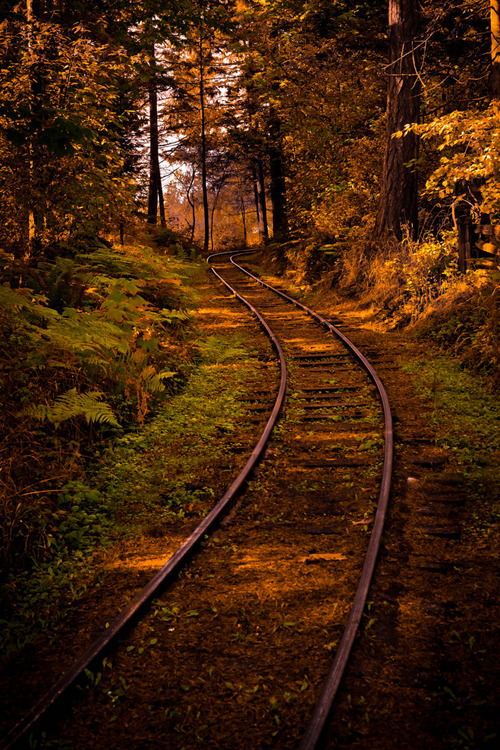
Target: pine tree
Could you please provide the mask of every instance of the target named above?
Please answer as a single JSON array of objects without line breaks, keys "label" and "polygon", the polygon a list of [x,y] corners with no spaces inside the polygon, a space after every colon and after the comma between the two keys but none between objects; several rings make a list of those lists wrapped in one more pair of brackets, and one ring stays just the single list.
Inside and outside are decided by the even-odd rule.
[{"label": "pine tree", "polygon": [[393,139],[393,134],[408,125],[419,121],[421,88],[420,73],[420,62],[421,56],[419,35],[421,26],[420,12],[414,0],[389,0],[389,39],[390,55],[387,106],[386,147],[380,204],[376,226],[376,233],[379,237],[390,233],[400,240],[406,227],[410,235],[416,239],[418,231],[418,181],[416,167],[419,150],[418,136],[413,132],[403,139]]}]

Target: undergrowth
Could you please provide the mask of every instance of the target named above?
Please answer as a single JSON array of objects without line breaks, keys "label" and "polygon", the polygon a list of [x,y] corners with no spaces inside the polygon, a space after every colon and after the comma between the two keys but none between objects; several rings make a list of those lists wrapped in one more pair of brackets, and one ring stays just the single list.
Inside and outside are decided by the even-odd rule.
[{"label": "undergrowth", "polygon": [[360,248],[347,250],[339,262],[342,272],[337,280],[340,291],[356,294],[362,304],[371,306],[382,321],[390,328],[405,328],[424,338],[430,338],[444,350],[461,358],[465,365],[487,377],[492,388],[500,385],[500,300],[499,287],[500,275],[497,271],[471,270],[464,274],[458,272],[456,237],[453,231],[441,233],[439,238],[430,236],[419,242],[388,243],[385,248],[363,252]]},{"label": "undergrowth", "polygon": [[371,308],[375,317],[387,328],[405,329],[419,336],[430,339],[444,350],[460,358],[466,366],[486,377],[493,389],[500,384],[500,270],[473,270],[459,274],[456,232],[452,230],[442,231],[437,237],[430,234],[416,242],[407,238],[400,242],[388,240],[375,246],[368,236],[353,230],[343,240],[325,244],[325,238],[281,246],[281,266],[277,262],[276,252],[266,255],[266,263],[270,262],[295,283],[310,291],[314,289],[357,302],[362,307]]},{"label": "undergrowth", "polygon": [[95,575],[93,557],[99,547],[124,536],[166,536],[170,523],[183,518],[203,515],[214,503],[216,494],[225,490],[226,476],[214,475],[213,463],[228,453],[228,438],[234,446],[234,434],[240,410],[237,401],[244,378],[253,368],[247,351],[236,337],[232,342],[211,337],[199,344],[197,357],[189,378],[181,389],[157,407],[154,415],[142,427],[138,425],[115,438],[106,448],[96,444],[93,457],[88,457],[79,479],[66,482],[55,495],[52,509],[37,510],[37,521],[45,531],[47,555],[25,571],[12,571],[3,582],[4,601],[0,644],[7,651],[18,648],[36,633],[55,625],[63,615],[68,605],[84,591],[86,576]]},{"label": "undergrowth", "polygon": [[457,286],[457,293],[454,298],[450,295],[446,298],[436,301],[417,322],[415,330],[418,335],[432,340],[444,350],[456,356],[472,371],[478,373],[486,379],[491,389],[496,389],[500,384],[500,285],[494,277],[487,279],[483,277],[466,279],[462,283],[462,294]]},{"label": "undergrowth", "polygon": [[99,460],[98,469],[93,475],[93,486],[98,486],[114,508],[114,520],[128,534],[143,533],[154,536],[164,536],[169,522],[180,518],[202,515],[212,506],[216,492],[225,489],[226,478],[214,474],[214,463],[229,452],[228,438],[234,447],[234,434],[241,411],[238,401],[245,376],[251,373],[252,363],[247,358],[247,351],[237,338],[232,342],[212,337],[200,343],[200,358],[185,387],[165,403],[152,420],[139,431],[131,432],[117,439],[112,447]]},{"label": "undergrowth", "polygon": [[[187,263],[170,255],[160,256],[147,247],[129,245],[116,250],[95,242],[87,245],[77,242],[58,258],[21,261],[5,254],[0,257],[0,527],[0,579],[3,607],[0,618],[10,620],[13,606],[21,606],[22,617],[29,623],[30,606],[38,596],[39,606],[34,618],[44,622],[43,598],[64,579],[70,582],[72,565],[78,571],[98,542],[106,540],[113,511],[109,501],[98,487],[89,487],[86,472],[89,460],[102,453],[117,437],[139,430],[153,418],[167,398],[180,389],[194,367],[197,354],[189,277],[204,270],[198,262]],[[24,591],[24,605],[19,592]]]},{"label": "undergrowth", "polygon": [[439,444],[453,452],[460,470],[464,476],[468,492],[468,512],[470,519],[470,531],[488,537],[500,531],[500,479],[498,475],[498,465],[500,457],[500,405],[497,398],[486,391],[477,377],[462,369],[447,356],[436,356],[431,359],[419,360],[403,368],[413,374],[418,392],[434,405],[429,417],[436,426]]}]

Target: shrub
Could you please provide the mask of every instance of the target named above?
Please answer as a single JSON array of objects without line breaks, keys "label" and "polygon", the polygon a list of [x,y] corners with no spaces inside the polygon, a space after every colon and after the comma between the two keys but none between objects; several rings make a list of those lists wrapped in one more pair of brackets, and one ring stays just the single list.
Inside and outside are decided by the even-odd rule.
[{"label": "shrub", "polygon": [[[117,432],[142,425],[157,401],[182,384],[191,365],[192,349],[185,341],[192,315],[183,308],[186,297],[179,272],[183,265],[161,259],[145,248],[128,247],[118,251],[100,245],[93,251],[27,265],[5,256],[0,271],[0,376],[1,417],[0,438],[0,526],[2,530],[0,558],[7,566],[19,566],[51,553],[48,532],[43,518],[57,510],[56,495],[61,484],[81,477],[83,459],[95,443],[110,440]],[[173,306],[155,305],[168,299]]]}]

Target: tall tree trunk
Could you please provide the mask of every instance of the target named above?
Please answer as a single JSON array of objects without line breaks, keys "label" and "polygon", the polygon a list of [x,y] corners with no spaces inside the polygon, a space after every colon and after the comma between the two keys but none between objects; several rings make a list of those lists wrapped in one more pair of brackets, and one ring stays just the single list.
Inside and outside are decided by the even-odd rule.
[{"label": "tall tree trunk", "polygon": [[220,183],[213,198],[212,207],[210,217],[210,245],[212,252],[214,249],[214,233],[213,229],[214,225],[214,218],[216,207],[222,187]]},{"label": "tall tree trunk", "polygon": [[156,168],[156,161],[158,153],[158,133],[157,110],[157,97],[156,84],[153,77],[149,84],[149,127],[150,153],[149,176],[148,207],[148,223],[153,224],[157,224],[158,192],[158,171]]},{"label": "tall tree trunk", "polygon": [[202,192],[204,216],[204,250],[208,251],[210,240],[210,219],[208,201],[206,155],[207,150],[206,141],[205,104],[204,84],[205,86],[204,71],[203,38],[203,33],[201,29],[199,44],[199,62],[200,84],[199,90],[200,100],[201,124],[201,166]]},{"label": "tall tree trunk", "polygon": [[491,35],[491,87],[494,98],[500,98],[500,0],[490,0]]},{"label": "tall tree trunk", "polygon": [[259,190],[257,168],[255,163],[253,163],[252,168],[252,178],[254,197],[254,201],[256,214],[256,218],[259,234],[260,236],[262,232],[261,227],[260,212],[259,195]]},{"label": "tall tree trunk", "polygon": [[193,166],[192,173],[190,183],[187,189],[187,199],[192,211],[191,237],[191,242],[193,242],[195,233],[196,223],[196,216],[195,205],[194,201],[191,197],[191,189],[192,189],[196,174],[195,168]]},{"label": "tall tree trunk", "polygon": [[243,195],[240,193],[240,212],[242,221],[243,231],[244,246],[247,247],[247,232],[246,213],[246,209]]},{"label": "tall tree trunk", "polygon": [[[33,50],[34,28],[34,22],[38,17],[40,10],[36,0],[26,0],[26,14],[28,29],[28,49],[30,61],[30,70],[31,108],[31,116],[35,117],[40,107],[42,90],[39,71]],[[30,135],[28,142],[28,206],[27,229],[27,254],[31,259],[37,254],[39,243],[37,227],[37,215],[35,201],[34,178],[34,171],[35,159],[33,139]]]},{"label": "tall tree trunk", "polygon": [[267,216],[266,195],[263,163],[260,157],[257,162],[259,189],[259,197],[261,209],[263,230],[263,238],[265,242],[269,239],[269,234]]},{"label": "tall tree trunk", "polygon": [[[150,153],[149,176],[148,207],[148,223],[153,224],[157,224],[158,204],[159,201],[161,208],[163,204],[163,198],[159,160],[158,108],[158,102],[155,53],[154,45],[153,43],[150,56],[150,75],[148,96],[149,102],[149,127]],[[164,212],[163,210],[162,225],[164,221]]]},{"label": "tall tree trunk", "polygon": [[283,163],[281,128],[281,123],[276,113],[273,113],[270,118],[269,127],[270,138],[268,144],[268,149],[271,183],[270,187],[271,193],[273,224],[273,237],[280,240],[285,239],[288,234],[288,225],[286,213],[286,190]]},{"label": "tall tree trunk", "polygon": [[159,205],[160,223],[162,228],[166,228],[166,221],[164,201],[161,174],[159,159],[158,155],[157,166],[157,177],[158,197]]},{"label": "tall tree trunk", "polygon": [[415,0],[389,0],[389,38],[390,52],[387,112],[386,146],[380,204],[377,216],[375,233],[377,237],[392,235],[401,240],[405,226],[414,239],[418,234],[418,177],[416,167],[419,150],[419,141],[417,135],[413,133],[401,138],[393,138],[392,133],[403,130],[405,125],[418,122],[420,113],[420,99],[421,87],[419,75],[420,57],[417,38],[420,30],[420,13]]}]

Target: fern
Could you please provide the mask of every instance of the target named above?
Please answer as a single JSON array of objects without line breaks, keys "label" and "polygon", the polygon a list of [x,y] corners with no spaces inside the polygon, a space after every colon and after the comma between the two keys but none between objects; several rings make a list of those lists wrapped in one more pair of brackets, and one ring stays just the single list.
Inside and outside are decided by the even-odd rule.
[{"label": "fern", "polygon": [[[36,294],[29,289],[14,290],[7,284],[0,284],[0,307],[3,312],[12,315],[17,315],[18,322],[24,323],[27,328],[33,329],[35,327],[29,324],[31,320],[44,323],[53,321],[58,318],[58,312],[46,306],[47,299],[44,295]],[[26,319],[19,321],[19,312],[23,312]]]},{"label": "fern", "polygon": [[88,423],[96,423],[107,424],[119,427],[120,426],[109,404],[101,401],[103,394],[99,391],[90,391],[86,393],[80,393],[74,388],[59,396],[52,404],[39,404],[26,407],[18,416],[25,416],[49,422],[57,426],[62,422],[75,417],[84,416]]},{"label": "fern", "polygon": [[165,386],[164,381],[175,376],[178,373],[170,371],[163,371],[159,373],[151,366],[147,365],[141,372],[140,376],[143,381],[144,387],[147,392],[153,395],[161,392],[165,390]]},{"label": "fern", "polygon": [[107,277],[134,277],[141,274],[138,261],[121,254],[116,250],[112,250],[100,248],[91,253],[85,253],[77,255],[75,259],[84,268],[103,272]]},{"label": "fern", "polygon": [[107,359],[115,353],[124,354],[128,352],[130,333],[121,329],[117,324],[105,319],[97,312],[84,313],[68,309],[54,324],[49,325],[43,334],[53,345],[71,352],[77,356],[101,356]]},{"label": "fern", "polygon": [[[165,392],[166,380],[175,376],[165,365],[166,354],[159,343],[192,318],[192,313],[184,310],[163,308],[138,294],[150,281],[155,283],[159,280],[181,286],[181,278],[169,269],[165,271],[165,260],[144,251],[131,258],[103,248],[93,253],[78,255],[74,260],[63,258],[45,270],[49,272],[47,297],[28,289],[13,290],[7,285],[0,285],[0,326],[5,325],[10,333],[30,349],[30,354],[23,363],[41,379],[48,367],[53,371],[63,368],[75,373],[71,382],[76,388],[51,401],[31,406],[22,414],[57,425],[66,420],[83,416],[89,422],[100,422],[118,425],[115,416],[99,391],[80,393],[78,384],[91,382],[94,389],[99,388],[137,404],[139,421],[143,420],[151,400]],[[57,300],[57,310],[47,305]],[[154,357],[156,367],[149,364]]]},{"label": "fern", "polygon": [[128,248],[128,252],[123,252],[116,248],[112,249],[101,248],[91,253],[83,253],[76,256],[75,260],[77,264],[86,271],[102,275],[103,279],[110,278],[134,279],[135,284],[140,278],[142,286],[145,282],[168,278],[172,282],[180,281],[182,276],[171,268],[166,268],[165,259],[158,256],[152,252],[150,248],[142,247],[139,255],[130,254],[133,248]]}]

